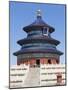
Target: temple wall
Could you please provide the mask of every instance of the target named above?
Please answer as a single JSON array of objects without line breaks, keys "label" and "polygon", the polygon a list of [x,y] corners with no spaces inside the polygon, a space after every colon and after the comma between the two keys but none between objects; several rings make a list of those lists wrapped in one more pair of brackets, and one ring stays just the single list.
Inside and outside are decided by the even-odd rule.
[{"label": "temple wall", "polygon": [[[43,64],[45,65],[41,64],[40,67],[41,68],[34,67],[36,68],[30,68],[28,64],[28,67],[27,65],[23,65],[23,64],[19,66],[14,66],[10,67],[10,88],[25,87],[30,87],[34,85],[43,86],[58,85],[65,85],[65,65],[64,64],[60,64],[56,65],[58,64],[54,65],[55,64],[50,65],[46,64],[48,65]],[[38,79],[40,81],[41,82],[37,83]],[[33,75],[34,78],[32,78]],[[59,75],[60,77],[61,78],[58,77]],[[32,82],[32,83],[29,82],[33,81]],[[37,73],[37,77],[36,75]]]},{"label": "temple wall", "polygon": [[[46,86],[51,85],[64,85],[65,83],[65,65],[41,65],[40,70],[40,84],[43,86],[45,86],[48,85]],[[61,76],[61,78],[58,78],[58,76]],[[59,79],[59,83],[58,81]]]},{"label": "temple wall", "polygon": [[22,87],[28,74],[29,70],[29,66],[28,66],[24,64],[20,65],[16,66],[17,65],[10,67],[10,88]]}]

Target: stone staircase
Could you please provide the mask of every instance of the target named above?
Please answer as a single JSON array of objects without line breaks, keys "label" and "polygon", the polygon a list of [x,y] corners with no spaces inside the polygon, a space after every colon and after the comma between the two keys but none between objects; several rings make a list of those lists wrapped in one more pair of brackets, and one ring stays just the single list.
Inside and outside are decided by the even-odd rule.
[{"label": "stone staircase", "polygon": [[38,67],[30,67],[29,71],[24,83],[24,87],[31,87],[36,86],[40,86],[40,68]]}]

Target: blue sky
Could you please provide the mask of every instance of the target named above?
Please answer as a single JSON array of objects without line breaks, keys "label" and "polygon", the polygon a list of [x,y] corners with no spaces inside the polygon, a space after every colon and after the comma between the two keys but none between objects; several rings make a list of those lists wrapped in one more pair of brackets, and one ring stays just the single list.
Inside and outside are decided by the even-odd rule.
[{"label": "blue sky", "polygon": [[36,18],[36,12],[39,8],[42,12],[42,17],[44,21],[55,28],[55,32],[53,32],[51,36],[53,37],[51,38],[53,38],[60,41],[61,42],[57,47],[57,49],[63,52],[64,53],[60,58],[61,63],[65,63],[65,6],[63,5],[47,4],[33,3],[17,2],[10,1],[9,6],[10,4],[9,8],[10,10],[9,14],[10,12],[10,65],[16,64],[16,61],[17,57],[12,54],[17,51],[21,48],[20,45],[19,46],[16,42],[21,39],[25,38],[27,36],[26,31],[25,33],[22,29],[23,27],[28,25],[32,23]]}]

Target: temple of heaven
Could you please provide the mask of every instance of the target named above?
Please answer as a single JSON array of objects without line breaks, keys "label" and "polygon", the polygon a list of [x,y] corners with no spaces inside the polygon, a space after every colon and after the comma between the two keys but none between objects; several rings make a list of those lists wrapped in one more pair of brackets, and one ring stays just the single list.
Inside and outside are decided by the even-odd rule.
[{"label": "temple of heaven", "polygon": [[35,67],[40,67],[41,64],[59,64],[60,62],[60,55],[64,54],[55,47],[61,43],[59,41],[54,39],[51,37],[51,32],[52,34],[55,30],[55,28],[54,28],[46,23],[46,22],[43,21],[41,11],[39,10],[37,10],[37,17],[35,21],[33,23],[29,25],[24,27],[23,30],[27,33],[27,37],[16,42],[21,46],[21,49],[13,54],[16,56],[17,56],[17,65],[25,64],[31,66],[29,67],[33,67],[37,66]]}]

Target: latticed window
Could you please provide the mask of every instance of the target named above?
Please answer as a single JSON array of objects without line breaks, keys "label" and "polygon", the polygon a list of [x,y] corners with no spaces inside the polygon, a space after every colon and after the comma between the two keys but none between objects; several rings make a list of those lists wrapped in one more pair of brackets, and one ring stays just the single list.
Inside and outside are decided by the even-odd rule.
[{"label": "latticed window", "polygon": [[43,30],[43,35],[47,35],[48,33],[47,32],[47,28],[44,27]]},{"label": "latticed window", "polygon": [[42,34],[48,36],[48,30],[45,26],[42,31]]}]

